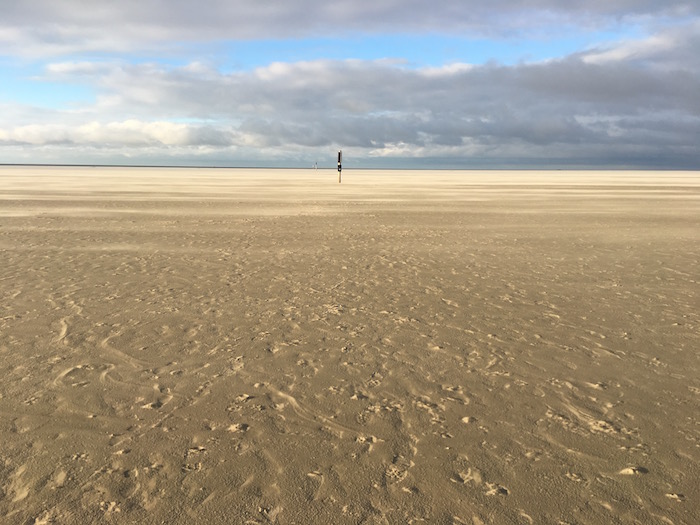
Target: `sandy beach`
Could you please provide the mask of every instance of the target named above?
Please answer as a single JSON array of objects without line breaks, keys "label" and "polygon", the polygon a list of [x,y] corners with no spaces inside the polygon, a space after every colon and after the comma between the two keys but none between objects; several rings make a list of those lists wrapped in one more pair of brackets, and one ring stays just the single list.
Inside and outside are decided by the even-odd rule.
[{"label": "sandy beach", "polygon": [[1,167],[0,184],[0,522],[10,524],[138,523],[143,524],[639,524],[694,525],[700,518],[700,172],[379,171],[344,170],[341,185],[334,170],[293,170]]}]

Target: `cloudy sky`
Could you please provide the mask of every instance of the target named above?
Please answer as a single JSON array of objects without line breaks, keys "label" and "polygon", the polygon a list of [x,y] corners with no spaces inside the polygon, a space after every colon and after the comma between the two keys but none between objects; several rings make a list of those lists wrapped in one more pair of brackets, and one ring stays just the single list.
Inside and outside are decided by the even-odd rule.
[{"label": "cloudy sky", "polygon": [[235,0],[0,0],[0,163],[89,163],[252,166],[333,167],[335,151],[343,148],[346,167],[608,167],[700,169],[700,2],[694,0]]}]

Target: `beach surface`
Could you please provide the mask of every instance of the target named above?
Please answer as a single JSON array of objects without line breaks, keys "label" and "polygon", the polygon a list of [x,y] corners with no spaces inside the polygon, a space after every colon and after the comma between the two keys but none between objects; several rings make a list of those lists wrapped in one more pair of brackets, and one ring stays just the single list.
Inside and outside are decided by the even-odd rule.
[{"label": "beach surface", "polygon": [[380,171],[344,170],[341,185],[334,170],[292,170],[0,167],[0,522],[10,524],[162,523],[389,524],[698,524],[700,514],[700,172]]}]

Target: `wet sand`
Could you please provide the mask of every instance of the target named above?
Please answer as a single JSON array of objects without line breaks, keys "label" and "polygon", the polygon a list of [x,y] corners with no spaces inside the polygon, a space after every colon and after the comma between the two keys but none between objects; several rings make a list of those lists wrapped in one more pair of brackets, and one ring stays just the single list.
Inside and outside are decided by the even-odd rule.
[{"label": "wet sand", "polygon": [[409,172],[344,170],[341,186],[333,170],[250,170],[3,167],[0,171],[0,511],[1,523],[140,523],[539,524],[700,524],[700,172]]}]

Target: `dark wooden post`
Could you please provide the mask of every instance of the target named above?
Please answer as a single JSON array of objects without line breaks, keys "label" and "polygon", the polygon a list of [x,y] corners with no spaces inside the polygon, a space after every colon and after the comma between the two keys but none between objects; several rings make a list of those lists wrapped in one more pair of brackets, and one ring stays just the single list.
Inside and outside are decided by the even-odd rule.
[{"label": "dark wooden post", "polygon": [[341,179],[342,161],[342,150],[339,150],[338,153],[338,172],[339,176],[338,178],[338,182],[341,183]]}]

